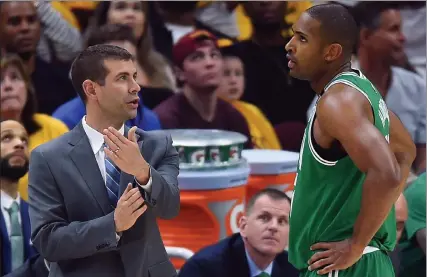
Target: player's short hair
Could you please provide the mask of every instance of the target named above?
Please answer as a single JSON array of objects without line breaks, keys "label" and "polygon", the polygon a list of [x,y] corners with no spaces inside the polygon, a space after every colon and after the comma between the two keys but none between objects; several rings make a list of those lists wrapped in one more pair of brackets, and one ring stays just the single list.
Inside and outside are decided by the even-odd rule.
[{"label": "player's short hair", "polygon": [[82,51],[75,59],[71,67],[71,79],[74,88],[83,101],[86,102],[86,96],[82,85],[85,80],[90,80],[98,83],[101,85],[105,85],[105,79],[109,72],[104,63],[105,60],[119,60],[123,61],[134,60],[134,57],[126,50],[120,47],[111,45],[100,44],[89,47]]},{"label": "player's short hair", "polygon": [[313,6],[305,11],[307,14],[321,23],[321,34],[323,39],[328,43],[337,43],[341,45],[343,49],[343,53],[346,59],[350,59],[354,46],[357,42],[358,32],[357,24],[348,8],[338,3],[327,3]]},{"label": "player's short hair", "polygon": [[129,42],[136,47],[137,45],[137,41],[135,37],[132,29],[130,26],[122,24],[107,24],[95,29],[94,29],[87,41],[87,46],[91,46],[99,44],[105,44],[114,41],[119,41],[123,42],[125,41]]},{"label": "player's short hair", "polygon": [[289,196],[284,192],[280,190],[272,188],[266,188],[262,190],[253,195],[248,202],[246,209],[246,213],[249,214],[252,212],[253,207],[258,199],[263,196],[265,195],[269,197],[270,199],[275,200],[281,200],[285,199],[291,203],[291,200]]}]

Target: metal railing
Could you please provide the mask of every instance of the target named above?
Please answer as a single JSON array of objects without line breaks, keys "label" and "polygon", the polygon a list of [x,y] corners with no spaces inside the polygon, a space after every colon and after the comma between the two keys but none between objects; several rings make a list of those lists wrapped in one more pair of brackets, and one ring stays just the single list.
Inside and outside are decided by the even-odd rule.
[{"label": "metal railing", "polygon": [[194,252],[186,248],[178,247],[165,247],[167,253],[170,258],[178,258],[182,259],[187,260],[193,255],[194,255]]}]

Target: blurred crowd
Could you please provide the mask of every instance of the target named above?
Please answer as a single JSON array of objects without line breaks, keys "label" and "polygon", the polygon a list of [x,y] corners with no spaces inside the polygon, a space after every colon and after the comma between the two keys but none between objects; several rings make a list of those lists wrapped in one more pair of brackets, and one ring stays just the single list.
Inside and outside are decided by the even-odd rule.
[{"label": "blurred crowd", "polygon": [[[74,58],[86,47],[97,44],[113,44],[127,49],[135,58],[138,72],[137,81],[141,87],[138,116],[125,124],[147,130],[170,129],[216,129],[239,132],[249,137],[245,148],[299,151],[308,116],[317,98],[309,83],[289,77],[285,47],[292,35],[292,25],[304,10],[320,1],[282,2],[206,1],[177,2],[173,1],[12,1],[8,2],[0,1],[1,97],[1,121],[12,120],[21,122],[23,126],[12,124],[2,125],[1,136],[1,206],[6,228],[2,228],[2,276],[16,268],[31,256],[31,251],[24,251],[21,262],[11,263],[10,249],[5,248],[14,228],[11,206],[14,198],[22,199],[23,204],[28,198],[28,178],[25,169],[17,172],[9,166],[8,155],[15,149],[31,152],[34,148],[63,134],[77,125],[85,114],[85,105],[75,92],[70,79],[70,68]],[[396,204],[397,227],[402,239],[392,254],[397,276],[425,276],[425,213],[426,125],[426,2],[375,2],[337,1],[350,8],[359,26],[359,41],[354,50],[353,67],[359,69],[372,81],[386,101],[388,108],[398,116],[410,133],[417,147],[417,155],[407,189]],[[254,214],[261,205],[257,200],[287,205],[287,198],[267,191],[254,200],[251,207]],[[256,239],[256,222],[248,215],[245,231]],[[29,242],[28,216],[22,215],[18,223],[26,226],[21,233]],[[277,227],[285,249],[288,234],[285,220],[284,227]],[[19,185],[17,190],[4,189],[5,180],[15,180]],[[189,265],[181,276],[193,276]],[[205,253],[204,259],[215,258]],[[278,259],[282,263],[287,263],[287,259]],[[210,43],[199,44],[202,39]]]}]

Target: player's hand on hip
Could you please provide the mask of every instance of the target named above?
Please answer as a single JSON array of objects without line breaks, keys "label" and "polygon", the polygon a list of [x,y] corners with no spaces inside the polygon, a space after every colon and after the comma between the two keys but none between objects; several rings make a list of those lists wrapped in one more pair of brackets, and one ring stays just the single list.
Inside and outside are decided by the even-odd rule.
[{"label": "player's hand on hip", "polygon": [[104,140],[108,147],[104,148],[105,153],[110,160],[123,171],[131,175],[136,176],[143,176],[145,172],[148,177],[149,171],[149,166],[141,154],[137,141],[136,134],[135,134],[137,127],[135,126],[129,130],[127,138],[114,128],[110,126],[108,129],[104,129]]},{"label": "player's hand on hip", "polygon": [[118,201],[117,206],[114,212],[114,219],[116,228],[116,232],[119,233],[127,230],[133,226],[138,218],[147,210],[147,205],[144,204],[144,200],[141,195],[139,188],[132,188],[132,184],[129,183],[126,189]]},{"label": "player's hand on hip", "polygon": [[323,250],[316,253],[308,260],[309,265],[308,269],[311,271],[318,270],[317,273],[320,275],[328,274],[330,272],[334,270],[342,270],[346,269],[350,267],[358,261],[361,257],[363,253],[363,249],[356,247],[352,244],[350,239],[336,242],[322,242],[312,245],[311,250]]}]

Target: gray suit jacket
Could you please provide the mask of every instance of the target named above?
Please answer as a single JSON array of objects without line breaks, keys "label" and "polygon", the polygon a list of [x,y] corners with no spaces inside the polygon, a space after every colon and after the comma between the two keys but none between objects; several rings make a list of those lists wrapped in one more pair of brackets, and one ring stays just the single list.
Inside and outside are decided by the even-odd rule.
[{"label": "gray suit jacket", "polygon": [[[169,219],[179,215],[180,199],[177,178],[179,170],[178,154],[173,146],[171,137],[160,131],[145,132],[138,129],[139,143],[142,155],[151,166],[152,190],[149,195],[141,189],[149,209],[137,220],[133,227],[123,233],[118,242],[116,238],[113,207],[109,203],[106,188],[87,136],[80,122],[74,129],[60,137],[40,146],[33,150],[30,158],[29,181],[29,208],[32,232],[32,242],[43,258],[51,262],[49,276],[62,277],[109,277],[166,277],[175,276],[176,272],[167,256],[156,221],[157,217]],[[134,176],[121,172],[120,196],[128,184],[134,182]],[[127,137],[128,128],[124,128]]]}]

